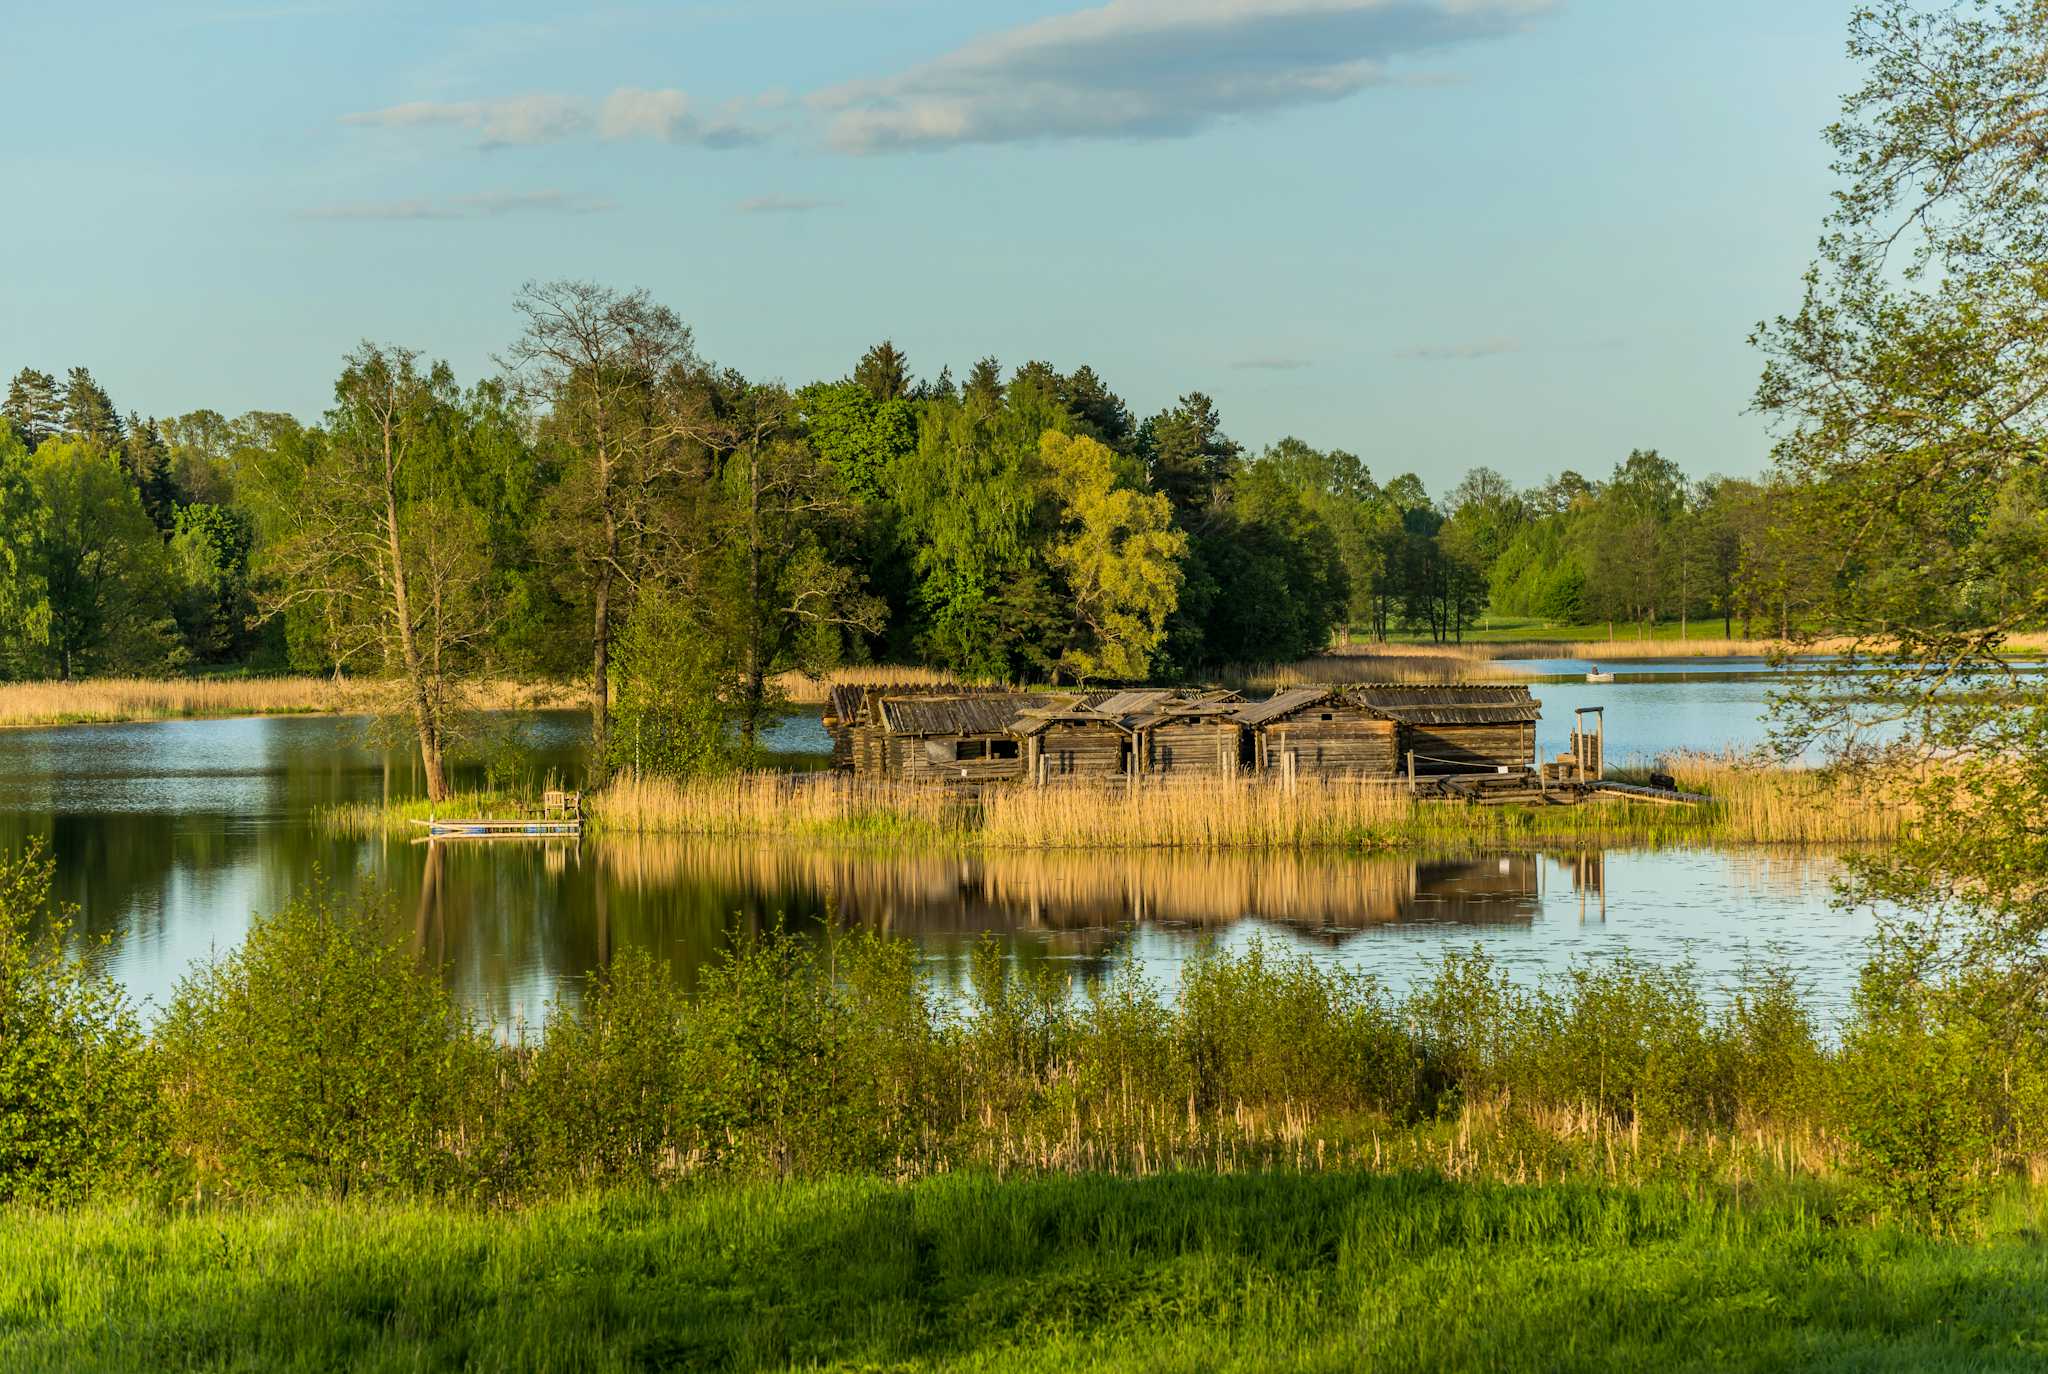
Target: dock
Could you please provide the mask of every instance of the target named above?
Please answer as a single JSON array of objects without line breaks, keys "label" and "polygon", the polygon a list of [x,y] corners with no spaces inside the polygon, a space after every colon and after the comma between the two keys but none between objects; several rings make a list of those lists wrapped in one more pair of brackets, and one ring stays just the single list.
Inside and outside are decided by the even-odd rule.
[{"label": "dock", "polygon": [[536,819],[448,819],[414,820],[412,824],[424,829],[428,839],[485,839],[555,837],[579,837],[581,832],[581,819],[546,820]]},{"label": "dock", "polygon": [[410,822],[426,831],[422,840],[580,838],[582,821],[582,799],[580,793],[550,788],[544,795],[538,815],[523,817],[477,818],[430,818]]}]

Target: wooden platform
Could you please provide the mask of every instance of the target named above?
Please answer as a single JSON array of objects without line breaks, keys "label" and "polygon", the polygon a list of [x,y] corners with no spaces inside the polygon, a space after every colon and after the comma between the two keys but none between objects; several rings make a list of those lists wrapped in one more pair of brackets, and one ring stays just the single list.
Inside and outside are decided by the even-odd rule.
[{"label": "wooden platform", "polygon": [[563,819],[446,819],[414,820],[412,824],[424,828],[428,839],[519,839],[580,836],[581,822],[579,817]]}]

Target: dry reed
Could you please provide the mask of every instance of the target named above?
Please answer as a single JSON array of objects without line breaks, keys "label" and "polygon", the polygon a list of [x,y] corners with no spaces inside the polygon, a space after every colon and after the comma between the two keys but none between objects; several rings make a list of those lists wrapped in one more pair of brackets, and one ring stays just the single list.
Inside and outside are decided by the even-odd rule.
[{"label": "dry reed", "polygon": [[[306,676],[218,679],[92,679],[74,682],[40,681],[0,684],[0,726],[13,727],[279,714],[351,714],[380,712],[394,706],[389,684]],[[581,704],[578,688],[495,680],[475,688],[472,705],[485,710],[543,709]]]},{"label": "dry reed", "polygon": [[1370,779],[1306,781],[1291,789],[1271,780],[1243,777],[1147,783],[1078,783],[1043,787],[992,785],[976,796],[934,786],[861,780],[842,775],[746,774],[695,780],[624,776],[591,803],[596,826],[617,833],[957,843],[992,850],[1212,849],[1217,850],[1375,849],[1418,843],[1611,842],[1839,845],[1892,840],[1912,817],[1897,798],[1800,770],[1755,768],[1727,759],[1683,756],[1671,763],[1681,788],[1714,798],[1711,804],[1692,807],[1597,795],[1580,805],[1475,806],[1412,798],[1399,783]]}]

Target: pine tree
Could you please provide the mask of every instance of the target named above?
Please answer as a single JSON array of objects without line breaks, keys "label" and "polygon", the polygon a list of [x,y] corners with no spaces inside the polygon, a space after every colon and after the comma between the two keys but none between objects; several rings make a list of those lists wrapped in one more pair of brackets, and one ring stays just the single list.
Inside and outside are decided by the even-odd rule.
[{"label": "pine tree", "polygon": [[985,357],[974,365],[963,388],[963,400],[971,407],[993,409],[1001,405],[1004,394],[1001,366],[994,357]]},{"label": "pine tree", "polygon": [[126,423],[126,435],[121,447],[121,463],[138,490],[145,510],[160,530],[169,533],[176,520],[178,495],[172,473],[171,452],[154,417],[145,420],[131,412]]},{"label": "pine tree", "polygon": [[69,369],[64,395],[64,427],[71,434],[111,450],[120,443],[123,433],[121,418],[108,394],[97,384],[89,370],[82,366]]},{"label": "pine tree", "polygon": [[52,375],[25,367],[14,376],[8,390],[4,411],[22,437],[24,444],[32,451],[44,440],[62,431],[62,411],[56,381]]},{"label": "pine tree", "polygon": [[1242,447],[1222,434],[1219,414],[1212,400],[1200,392],[1183,395],[1178,406],[1147,421],[1140,439],[1156,489],[1165,492],[1183,519],[1208,513],[1219,504],[1225,488],[1240,466]]},{"label": "pine tree", "polygon": [[866,351],[854,373],[853,380],[865,389],[880,403],[905,397],[912,389],[907,356],[889,341],[885,340]]}]

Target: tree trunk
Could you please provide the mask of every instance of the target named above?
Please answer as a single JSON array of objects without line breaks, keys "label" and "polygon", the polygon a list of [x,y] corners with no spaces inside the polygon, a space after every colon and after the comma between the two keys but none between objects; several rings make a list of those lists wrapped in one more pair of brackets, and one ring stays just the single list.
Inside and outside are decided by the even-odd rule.
[{"label": "tree trunk", "polygon": [[439,802],[448,797],[443,769],[440,721],[429,691],[427,666],[421,655],[412,619],[396,501],[395,474],[387,477],[385,488],[387,553],[391,561],[393,607],[421,751],[422,764],[429,801]]},{"label": "tree trunk", "polygon": [[602,785],[608,774],[608,694],[611,572],[608,567],[597,574],[593,591],[593,661],[589,709],[591,721],[591,740],[588,772],[593,786]]}]

